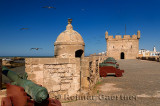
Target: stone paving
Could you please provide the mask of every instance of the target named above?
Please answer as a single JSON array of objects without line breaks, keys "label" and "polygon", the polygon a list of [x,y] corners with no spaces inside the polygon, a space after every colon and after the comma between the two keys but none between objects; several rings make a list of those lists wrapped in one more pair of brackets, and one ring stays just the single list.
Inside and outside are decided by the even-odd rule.
[{"label": "stone paving", "polygon": [[91,97],[93,98],[88,98],[92,100],[90,100],[84,99],[86,100],[79,100],[66,103],[63,103],[62,106],[160,106],[160,62],[151,61],[137,60],[117,60],[120,65],[120,69],[124,69],[125,71],[123,77],[114,77],[114,75],[111,75],[103,79],[102,83],[96,88],[97,92],[98,93]]}]

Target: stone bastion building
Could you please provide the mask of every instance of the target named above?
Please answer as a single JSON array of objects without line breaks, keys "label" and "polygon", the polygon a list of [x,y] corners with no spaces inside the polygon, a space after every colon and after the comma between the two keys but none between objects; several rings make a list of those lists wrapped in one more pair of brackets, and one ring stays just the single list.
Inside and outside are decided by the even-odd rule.
[{"label": "stone bastion building", "polygon": [[137,56],[138,58],[139,48],[139,43],[140,35],[140,31],[137,31],[137,35],[133,34],[135,35],[132,35],[132,37],[129,35],[125,35],[124,34],[123,39],[121,35],[116,35],[114,39],[113,36],[109,36],[107,31],[106,30],[105,37],[107,44],[107,55],[108,57],[112,57],[116,59],[136,59]]},{"label": "stone bastion building", "polygon": [[50,97],[52,97],[60,95],[64,95],[73,96],[88,93],[94,87],[96,83],[100,81],[99,72],[99,63],[103,61],[107,57],[104,55],[92,55],[88,57],[84,57],[84,50],[85,44],[82,37],[78,32],[74,31],[72,26],[71,23],[71,19],[69,19],[68,24],[65,31],[60,34],[54,44],[54,52],[55,56],[52,58],[26,58],[25,62],[25,71],[26,71],[28,75],[28,79],[47,88]]},{"label": "stone bastion building", "polygon": [[79,33],[74,30],[73,29],[72,24],[71,26],[71,22],[68,22],[68,25],[66,26],[66,30],[60,34],[57,38],[57,39],[54,44],[54,54],[56,58],[71,58],[80,57],[84,57],[84,48],[85,44],[82,37]]}]

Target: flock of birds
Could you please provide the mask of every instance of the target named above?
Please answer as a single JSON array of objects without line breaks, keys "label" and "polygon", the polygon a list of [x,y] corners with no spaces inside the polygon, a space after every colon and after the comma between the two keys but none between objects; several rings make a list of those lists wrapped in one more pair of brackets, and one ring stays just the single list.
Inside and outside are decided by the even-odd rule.
[{"label": "flock of birds", "polygon": [[[45,0],[46,1],[48,2],[48,5],[47,6],[43,6],[42,8],[55,9],[57,9],[53,6],[53,2],[51,0],[47,0],[49,1]],[[30,50],[37,50],[37,51],[43,48],[30,48]],[[28,28],[22,27],[24,28],[20,28],[20,30],[28,30],[30,28]]]},{"label": "flock of birds", "polygon": [[[53,5],[53,1],[51,0],[45,0],[43,1],[47,2],[47,6],[43,6],[42,8],[55,9],[56,9]],[[22,31],[23,30],[28,30],[30,28],[24,27],[19,29]],[[30,48],[30,50],[37,50],[37,51],[43,48]],[[85,11],[85,9],[81,9],[81,11]]]}]

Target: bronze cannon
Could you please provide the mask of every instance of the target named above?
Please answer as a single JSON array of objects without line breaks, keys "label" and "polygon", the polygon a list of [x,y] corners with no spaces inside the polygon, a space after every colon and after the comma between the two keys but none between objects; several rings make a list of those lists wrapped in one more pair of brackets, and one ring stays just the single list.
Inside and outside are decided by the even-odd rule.
[{"label": "bronze cannon", "polygon": [[3,66],[2,69],[2,73],[6,76],[12,81],[14,81],[10,84],[12,85],[16,85],[21,87],[24,88],[25,92],[30,96],[34,99],[33,100],[37,102],[38,103],[40,103],[45,100],[48,99],[49,95],[47,89],[44,87],[38,85],[34,83],[30,80],[27,80],[27,73],[26,73],[22,76],[21,76],[17,74],[13,71],[12,71],[7,68]]}]

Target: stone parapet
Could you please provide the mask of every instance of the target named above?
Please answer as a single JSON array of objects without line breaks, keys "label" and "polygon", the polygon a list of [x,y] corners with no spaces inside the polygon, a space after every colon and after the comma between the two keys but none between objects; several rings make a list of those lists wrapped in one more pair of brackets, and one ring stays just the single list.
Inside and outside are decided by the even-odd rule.
[{"label": "stone parapet", "polygon": [[94,55],[92,55],[88,57],[78,58],[26,58],[25,69],[28,75],[28,79],[47,88],[47,89],[49,93],[50,97],[54,97],[59,95],[64,96],[64,95],[71,96],[82,94],[84,93],[84,91],[88,93],[89,92],[93,89],[96,84],[100,81],[99,70],[99,63],[103,61],[104,60],[106,56]]},{"label": "stone parapet", "polygon": [[48,91],[51,97],[59,95],[67,95],[71,96],[77,94],[79,94],[80,86],[80,58],[26,58],[26,62],[25,67],[26,67],[25,71],[26,71],[28,75],[28,79],[47,88]]},{"label": "stone parapet", "polygon": [[137,35],[135,35],[135,34],[131,36],[132,35],[123,35],[123,38],[122,35],[115,35],[115,39],[113,35],[108,35],[108,31],[106,34],[105,32],[105,36],[106,40],[114,40],[112,41],[119,40],[132,40],[136,39],[134,40],[140,39],[140,31],[137,31]]},{"label": "stone parapet", "polygon": [[137,40],[137,38],[138,40],[137,35],[131,35],[133,36],[129,35],[123,35],[123,38],[122,35],[115,35],[115,39],[112,34],[110,37],[109,35],[107,40],[114,40],[112,41],[117,40]]},{"label": "stone parapet", "polygon": [[82,81],[82,85],[81,86],[83,92],[84,90],[88,92],[92,90],[96,84],[100,81],[99,70],[99,63],[100,63],[106,59],[106,56],[100,55],[102,56],[94,54],[92,55],[88,56],[90,57],[84,57],[86,58],[82,59],[81,63],[84,65],[81,65],[82,70],[80,71],[82,72],[81,77]]}]

